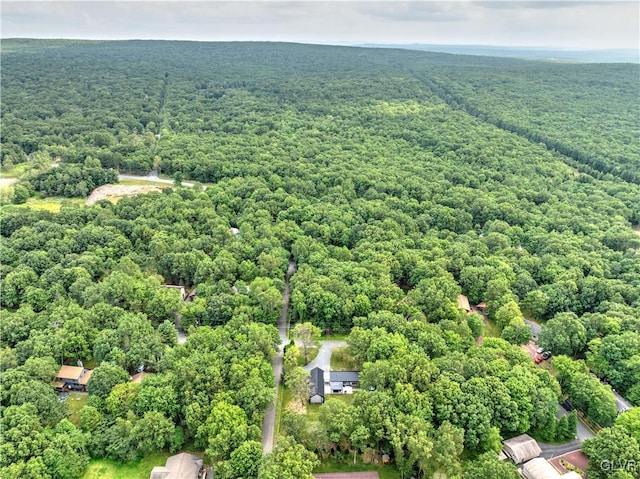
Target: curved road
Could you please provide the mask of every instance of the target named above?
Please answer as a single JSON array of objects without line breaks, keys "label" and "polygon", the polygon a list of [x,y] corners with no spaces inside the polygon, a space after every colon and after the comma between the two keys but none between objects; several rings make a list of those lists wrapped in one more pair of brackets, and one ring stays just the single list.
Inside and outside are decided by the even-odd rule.
[{"label": "curved road", "polygon": [[285,276],[285,288],[283,294],[283,306],[277,327],[281,341],[279,349],[272,362],[275,384],[275,398],[274,402],[265,414],[262,431],[262,445],[264,454],[271,452],[273,448],[276,417],[276,408],[278,395],[282,372],[282,360],[284,347],[289,341],[287,333],[289,328],[288,319],[288,311],[290,292],[289,280],[296,270],[296,265],[292,257],[289,261],[288,269]]}]

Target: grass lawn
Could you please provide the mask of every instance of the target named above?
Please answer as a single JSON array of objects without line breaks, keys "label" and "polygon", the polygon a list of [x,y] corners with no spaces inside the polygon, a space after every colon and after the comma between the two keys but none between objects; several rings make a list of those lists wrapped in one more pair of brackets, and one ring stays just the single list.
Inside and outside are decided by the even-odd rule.
[{"label": "grass lawn", "polygon": [[336,371],[352,371],[357,370],[356,362],[354,358],[347,351],[348,347],[342,347],[334,349],[331,356],[330,361],[331,370]]},{"label": "grass lawn", "polygon": [[350,332],[340,333],[336,333],[338,332],[327,335],[322,335],[321,340],[348,340]]},{"label": "grass lawn", "polygon": [[315,469],[314,473],[350,472],[369,471],[376,471],[379,473],[380,479],[400,479],[400,474],[394,465],[382,465],[357,463],[355,466],[353,463],[353,456],[352,458],[342,461],[331,459],[323,460],[320,466]]},{"label": "grass lawn", "polygon": [[52,212],[59,212],[63,205],[73,205],[82,206],[87,199],[81,198],[73,198],[51,197],[45,198],[29,198],[26,203],[19,205],[9,205],[13,207],[24,208],[29,208],[49,211]]},{"label": "grass lawn", "polygon": [[[282,413],[293,398],[291,391],[283,385],[281,384],[278,391],[278,396],[276,404],[276,419],[275,424],[274,439],[276,438],[280,436],[280,428]],[[274,444],[276,441],[274,440]]]},{"label": "grass lawn", "polygon": [[118,181],[117,185],[134,186],[142,186],[152,184],[160,186],[169,187],[173,186],[162,182],[158,182],[149,180],[127,179],[123,179]]},{"label": "grass lawn", "polygon": [[168,452],[155,452],[138,461],[122,464],[112,460],[106,459],[97,459],[91,460],[82,479],[148,479],[152,468],[156,466],[163,466],[170,455]]},{"label": "grass lawn", "polygon": [[488,337],[500,337],[500,332],[498,328],[493,321],[489,320],[487,320],[487,324],[483,324],[483,336]]},{"label": "grass lawn", "polygon": [[78,425],[80,421],[79,413],[83,406],[87,404],[89,398],[88,394],[69,393],[69,395],[66,401],[69,415],[70,415],[69,419],[74,425]]},{"label": "grass lawn", "polygon": [[29,170],[33,167],[30,163],[20,163],[16,165],[11,169],[7,169],[3,167],[0,171],[0,178],[16,178],[20,176]]}]

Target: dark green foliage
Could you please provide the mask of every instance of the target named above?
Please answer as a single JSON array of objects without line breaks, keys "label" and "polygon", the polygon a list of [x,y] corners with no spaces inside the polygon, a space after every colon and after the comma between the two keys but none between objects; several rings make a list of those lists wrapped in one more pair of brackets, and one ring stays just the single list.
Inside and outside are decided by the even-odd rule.
[{"label": "dark green foliage", "polygon": [[[390,452],[405,475],[445,472],[469,478],[514,478],[513,468],[493,460],[501,436],[536,431],[548,438],[573,435],[576,415],[555,421],[560,386],[515,345],[529,339],[523,316],[547,321],[540,341],[557,353],[586,358],[591,370],[640,403],[638,351],[640,280],[638,238],[630,226],[640,223],[637,65],[581,65],[453,56],[420,52],[256,43],[108,42],[29,42],[2,41],[2,161],[7,167],[27,160],[41,167],[24,189],[59,195],[81,195],[115,177],[109,168],[145,173],[153,169],[174,176],[175,188],[89,207],[63,207],[58,214],[2,206],[0,255],[2,290],[0,320],[3,426],[25,429],[26,454],[10,458],[13,477],[27,477],[65,465],[62,456],[48,452],[40,434],[65,423],[51,387],[51,358],[70,364],[92,357],[99,363],[89,384],[90,403],[79,416],[91,455],[126,461],[163,446],[177,451],[184,443],[205,450],[220,463],[220,477],[252,477],[258,466],[260,424],[274,394],[270,363],[279,339],[274,326],[283,306],[284,277],[291,257],[298,269],[291,279],[290,313],[294,324],[309,322],[324,332],[350,332],[349,348],[362,372],[362,389],[350,405],[329,400],[320,410],[320,422],[286,414],[282,426],[290,437],[261,466],[263,477],[306,477],[316,461],[312,454],[355,457],[370,448]],[[578,407],[605,426],[616,417],[611,393],[578,362],[560,356],[557,379]],[[472,305],[487,301],[487,313],[505,339],[484,337],[483,347],[475,345],[483,323],[456,307],[459,293],[467,294]],[[186,303],[163,283],[198,289],[194,300]],[[178,313],[190,339],[177,346],[174,324]],[[81,448],[55,440],[54,444],[82,465],[86,458],[73,455]],[[151,374],[138,387],[127,382],[141,365]],[[190,180],[214,183],[205,189],[180,186]],[[48,167],[59,156],[60,167]]]}]

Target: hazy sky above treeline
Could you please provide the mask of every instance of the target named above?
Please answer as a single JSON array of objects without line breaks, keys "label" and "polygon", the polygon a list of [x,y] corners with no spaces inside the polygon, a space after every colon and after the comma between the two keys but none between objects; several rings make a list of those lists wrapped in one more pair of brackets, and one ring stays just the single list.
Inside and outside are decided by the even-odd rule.
[{"label": "hazy sky above treeline", "polygon": [[638,48],[640,44],[640,1],[584,1],[580,0],[494,1],[459,0],[398,2],[382,1],[355,2],[351,1],[188,1],[59,1],[3,0],[1,4],[2,37],[108,39],[173,39],[215,41],[255,40],[315,43],[411,43],[554,47],[578,49]]}]

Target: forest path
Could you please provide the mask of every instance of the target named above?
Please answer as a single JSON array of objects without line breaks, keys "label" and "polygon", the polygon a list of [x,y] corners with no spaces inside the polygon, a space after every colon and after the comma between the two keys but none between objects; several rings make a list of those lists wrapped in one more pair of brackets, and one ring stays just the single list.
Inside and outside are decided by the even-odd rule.
[{"label": "forest path", "polygon": [[276,408],[278,395],[282,372],[282,362],[284,346],[289,342],[288,336],[289,322],[288,314],[290,291],[289,280],[296,270],[296,262],[290,257],[288,268],[285,277],[285,288],[283,294],[283,305],[280,316],[277,323],[277,327],[281,341],[279,349],[272,362],[275,384],[275,398],[274,402],[265,413],[262,431],[262,438],[263,454],[267,454],[271,452],[273,448],[276,417]]}]

